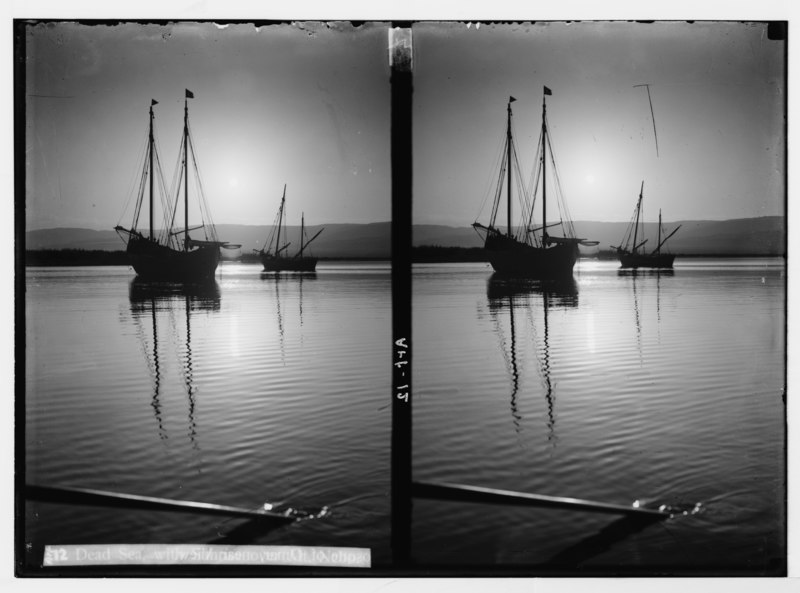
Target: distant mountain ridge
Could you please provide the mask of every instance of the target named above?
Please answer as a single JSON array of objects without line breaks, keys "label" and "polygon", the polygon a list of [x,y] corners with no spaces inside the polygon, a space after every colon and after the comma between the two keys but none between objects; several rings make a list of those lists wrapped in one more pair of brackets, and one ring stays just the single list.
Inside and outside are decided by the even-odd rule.
[{"label": "distant mountain ridge", "polygon": [[[680,221],[664,224],[668,232],[680,223],[682,228],[670,240],[668,245],[671,252],[679,254],[712,255],[784,255],[786,240],[786,224],[784,216],[763,217],[717,221]],[[366,224],[326,224],[307,227],[308,236],[313,236],[321,227],[326,229],[311,245],[313,255],[326,258],[391,258],[391,222],[379,222]],[[115,251],[124,250],[125,245],[114,230],[103,231],[77,228],[53,228],[25,232],[25,249],[30,250],[57,249],[74,249]],[[413,246],[434,245],[446,247],[482,247],[481,238],[473,228],[441,225],[413,225]],[[245,225],[219,224],[217,228],[219,239],[243,245],[241,251],[245,253],[261,248],[271,229],[270,225]],[[580,237],[601,242],[597,249],[607,250],[613,245],[618,245],[626,231],[627,223],[579,221],[575,223],[575,228]],[[648,247],[656,243],[657,223],[645,223],[645,236],[649,238]],[[299,226],[290,226],[287,232],[291,242],[290,253],[299,245]]]},{"label": "distant mountain ridge", "polygon": [[[761,255],[778,256],[786,253],[786,227],[785,218],[780,216],[763,217],[717,221],[678,221],[664,224],[667,233],[681,224],[680,230],[669,240],[667,245],[670,251],[677,254],[710,255]],[[436,245],[448,247],[482,247],[482,238],[472,227],[452,227],[440,225],[414,225],[413,246]],[[628,227],[627,222],[609,222],[575,221],[574,226],[579,237],[600,242],[596,248],[583,250],[587,254],[601,250],[610,250],[612,245],[619,245]],[[644,232],[648,242],[644,248],[654,248],[657,240],[657,223],[645,223]]]},{"label": "distant mountain ridge", "polygon": [[[389,258],[391,253],[391,222],[362,224],[333,224],[306,226],[307,237],[311,237],[324,226],[324,232],[311,244],[310,251],[314,256],[332,258]],[[103,231],[75,228],[53,228],[25,232],[25,250],[64,249],[78,249],[112,251],[125,250],[125,244],[114,230]],[[271,225],[249,225],[217,224],[216,229],[220,240],[242,245],[241,252],[246,253],[262,247],[271,230]],[[290,242],[289,253],[293,253],[299,246],[300,226],[287,226],[287,235]],[[235,255],[237,251],[223,250],[223,255]]]}]

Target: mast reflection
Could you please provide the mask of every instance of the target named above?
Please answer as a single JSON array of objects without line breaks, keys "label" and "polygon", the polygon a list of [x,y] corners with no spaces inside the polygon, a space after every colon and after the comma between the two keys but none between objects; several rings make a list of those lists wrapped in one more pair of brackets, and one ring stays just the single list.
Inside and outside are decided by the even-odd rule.
[{"label": "mast reflection", "polygon": [[645,287],[649,278],[655,277],[656,287],[656,308],[657,328],[660,336],[660,323],[661,319],[660,296],[660,287],[661,277],[672,277],[675,273],[673,269],[621,269],[617,271],[618,277],[629,277],[631,280],[631,284],[633,296],[634,314],[637,337],[637,346],[641,362],[642,354],[642,335],[641,312],[639,300],[639,291],[637,288],[637,283],[645,282]]},{"label": "mast reflection", "polygon": [[[284,317],[282,310],[282,302],[281,287],[282,285],[290,290],[292,282],[297,284],[299,309],[299,321],[301,328],[303,324],[303,281],[315,280],[317,277],[317,272],[294,272],[290,273],[276,272],[261,272],[259,277],[263,280],[270,280],[274,282],[276,309],[281,356],[282,362],[285,362],[285,340]],[[303,338],[301,333],[300,335],[301,343]]]},{"label": "mast reflection", "polygon": [[[512,380],[511,385],[510,407],[516,433],[520,431],[522,417],[518,410],[517,399],[520,387],[520,362],[517,350],[515,310],[526,311],[530,317],[535,312],[541,302],[543,324],[543,338],[540,345],[536,338],[534,346],[547,404],[547,418],[548,440],[554,445],[556,440],[555,427],[555,400],[554,385],[551,375],[551,364],[549,318],[550,310],[554,308],[570,308],[578,306],[578,289],[574,278],[558,280],[513,279],[494,274],[489,280],[487,287],[490,313],[500,326],[500,316],[508,310],[510,337],[507,354],[505,343],[503,347],[503,354],[507,361]],[[532,332],[536,337],[536,324],[531,317]]]},{"label": "mast reflection", "polygon": [[151,356],[147,348],[147,341],[142,331],[141,335],[145,352],[153,378],[153,395],[151,403],[158,427],[159,439],[164,440],[169,439],[164,425],[161,399],[162,365],[160,358],[157,312],[167,312],[171,316],[182,305],[185,312],[185,347],[181,362],[184,386],[188,396],[188,436],[193,447],[197,448],[197,430],[195,414],[197,389],[193,382],[195,367],[192,350],[191,315],[192,311],[220,311],[220,289],[215,280],[199,284],[156,283],[143,281],[137,277],[129,284],[129,296],[131,312],[135,322],[141,329],[143,321],[150,319],[152,326],[153,347]]}]

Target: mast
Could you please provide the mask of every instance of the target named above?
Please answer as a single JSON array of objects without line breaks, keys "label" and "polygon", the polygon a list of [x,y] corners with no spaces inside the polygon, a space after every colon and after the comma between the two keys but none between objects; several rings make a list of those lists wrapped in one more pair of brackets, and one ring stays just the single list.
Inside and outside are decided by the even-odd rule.
[{"label": "mast", "polygon": [[661,238],[661,209],[659,209],[659,213],[658,234],[658,242],[656,250],[656,254],[660,256]]},{"label": "mast", "polygon": [[280,209],[279,207],[279,214],[277,234],[275,247],[276,251],[275,255],[277,256],[280,250],[280,234],[282,225],[283,217],[283,213],[285,201],[286,185],[285,183]]},{"label": "mast", "polygon": [[154,100],[151,100],[151,105],[149,111],[150,120],[149,131],[149,168],[150,172],[149,187],[149,239],[153,241],[154,211],[153,213],[154,203],[154,172],[153,168],[154,148],[154,136],[153,127],[154,117],[153,106],[158,103]]},{"label": "mast", "polygon": [[511,168],[512,164],[512,144],[511,121],[511,104],[515,99],[510,96],[507,108],[507,194],[507,235],[512,238],[512,172]]},{"label": "mast", "polygon": [[642,180],[639,199],[637,203],[636,218],[634,229],[633,252],[635,255],[637,247],[638,228],[639,224],[641,207],[643,196],[643,182]]},{"label": "mast", "polygon": [[185,97],[184,132],[184,160],[183,164],[184,168],[184,204],[185,208],[184,225],[184,251],[188,251],[188,148],[188,98],[193,98],[193,93],[186,88]]},{"label": "mast", "polygon": [[550,93],[550,89],[544,86],[543,102],[542,125],[542,186],[543,190],[542,195],[542,228],[543,226],[542,246],[544,247],[548,245],[546,214],[546,136],[547,132],[546,121],[546,96]]},{"label": "mast", "polygon": [[304,247],[303,240],[304,242],[304,213],[305,212],[301,213],[301,224],[300,245],[300,256],[302,259]]}]

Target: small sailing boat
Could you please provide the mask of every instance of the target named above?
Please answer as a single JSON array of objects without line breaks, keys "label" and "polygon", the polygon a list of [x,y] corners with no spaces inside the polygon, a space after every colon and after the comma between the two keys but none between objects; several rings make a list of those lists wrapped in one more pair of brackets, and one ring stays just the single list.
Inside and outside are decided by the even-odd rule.
[{"label": "small sailing boat", "polygon": [[321,229],[307,241],[304,222],[304,212],[301,216],[300,247],[296,254],[290,257],[286,253],[290,243],[281,244],[282,236],[285,241],[287,235],[285,224],[286,218],[285,214],[286,186],[284,187],[283,195],[276,219],[264,248],[255,252],[260,254],[265,271],[272,272],[284,271],[303,272],[314,272],[317,264],[318,258],[305,254],[309,245],[325,229]]},{"label": "small sailing boat", "polygon": [[631,222],[620,246],[610,246],[616,250],[623,268],[672,268],[675,255],[661,251],[667,240],[675,234],[681,225],[662,238],[663,229],[660,209],[659,214],[657,247],[649,254],[640,249],[649,241],[644,236],[642,209],[643,199],[643,189],[644,181],[642,181],[640,192]]},{"label": "small sailing boat", "polygon": [[[155,142],[153,107],[159,103],[151,99],[147,155],[143,168],[133,222],[130,229],[117,225],[114,230],[127,236],[127,256],[140,279],[173,282],[196,282],[206,280],[213,277],[220,258],[220,247],[234,248],[239,247],[218,240],[208,207],[197,183],[201,214],[204,219],[199,226],[189,228],[189,168],[197,161],[189,131],[188,99],[195,97],[191,91],[185,90],[184,126],[180,155],[181,168],[175,199],[171,199],[166,191]],[[157,232],[154,226],[156,179],[162,198],[164,228]],[[137,228],[147,186],[149,186],[149,227],[147,235]],[[182,182],[183,186],[184,202],[184,229],[174,230]],[[203,230],[204,236],[203,240],[191,238],[188,231]],[[182,245],[179,239],[180,234],[183,238]]]},{"label": "small sailing boat", "polygon": [[[515,101],[515,97],[510,97],[507,107],[507,127],[503,158],[490,220],[487,227],[475,221],[473,228],[485,234],[485,249],[495,272],[510,276],[539,278],[560,277],[570,275],[579,254],[578,245],[594,246],[597,242],[576,237],[563,197],[559,199],[560,220],[548,223],[547,214],[547,152],[549,147],[554,179],[558,195],[562,196],[559,180],[555,170],[552,147],[549,138],[546,113],[546,96],[553,94],[545,85],[542,108],[542,125],[537,153],[537,166],[533,183],[533,200],[529,200],[525,187],[520,187],[521,209],[521,224],[514,228],[512,214],[512,179],[520,177],[511,125],[512,119],[511,103]],[[507,215],[507,225],[505,233],[496,226],[504,177],[506,181]],[[542,190],[542,217],[541,226],[532,229],[536,193],[540,179]],[[563,236],[555,236],[548,233],[548,228],[561,226]]]}]

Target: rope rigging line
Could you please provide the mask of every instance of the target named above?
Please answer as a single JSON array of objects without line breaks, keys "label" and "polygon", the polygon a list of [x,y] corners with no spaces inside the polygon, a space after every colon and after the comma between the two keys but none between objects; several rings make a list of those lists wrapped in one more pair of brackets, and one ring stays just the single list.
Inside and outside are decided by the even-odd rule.
[{"label": "rope rigging line", "polygon": [[185,139],[182,138],[177,158],[177,163],[174,169],[175,172],[172,185],[175,191],[173,195],[175,196],[173,207],[168,226],[169,232],[169,240],[170,244],[174,243],[177,249],[178,245],[178,241],[174,233],[174,227],[178,205],[180,201],[180,194],[182,187],[184,168],[186,165],[181,157],[185,154]]},{"label": "rope rigging line", "polygon": [[[173,176],[169,188],[166,193],[166,198],[168,205],[168,209],[164,211],[165,224],[164,233],[164,243],[169,246],[178,249],[178,244],[176,239],[173,235],[174,223],[177,209],[179,190],[180,192],[180,179],[182,179],[181,154],[179,150],[173,170]],[[171,196],[175,196],[174,202]]]},{"label": "rope rigging line", "polygon": [[[189,134],[189,145],[192,162],[194,169],[194,177],[198,193],[198,202],[201,221],[205,240],[217,241],[214,229],[213,222],[211,218],[210,210],[206,201],[200,171],[197,162],[197,158],[196,151],[192,137]],[[208,225],[205,224],[208,220]]]},{"label": "rope rigging line", "polygon": [[547,141],[550,148],[550,155],[555,183],[557,203],[559,209],[560,219],[565,237],[575,238],[575,234],[573,224],[571,213],[569,211],[564,194],[559,171],[556,162],[554,149],[552,145],[552,138],[548,136]]},{"label": "rope rigging line", "polygon": [[636,214],[636,208],[634,208],[634,211],[629,222],[627,227],[626,232],[623,238],[623,243],[620,244],[625,250],[629,250],[630,244],[633,238],[633,232],[635,224]]},{"label": "rope rigging line", "polygon": [[[171,205],[169,199],[169,195],[166,190],[163,169],[161,164],[159,142],[155,126],[153,130],[154,154],[154,170],[152,174],[156,175],[156,179],[160,196],[162,217],[165,219],[167,214],[170,210]],[[162,220],[162,228],[155,239],[162,244],[166,242],[166,235],[167,231],[166,227],[166,220]]]},{"label": "rope rigging line", "polygon": [[[490,219],[490,226],[494,226],[494,222],[496,215],[497,187],[502,181],[502,179],[496,183],[492,181],[497,177],[490,174],[486,179],[486,183],[482,193],[484,197],[475,220],[478,220],[490,196],[494,193],[493,202],[493,213]],[[501,169],[501,175],[505,160],[505,147],[507,140],[505,129],[502,134],[498,134],[495,151],[494,150],[495,157],[493,161],[492,167],[488,170],[492,172]]]},{"label": "rope rigging line", "polygon": [[[279,219],[281,214],[280,209],[279,209],[274,218],[270,231],[267,236],[266,240],[262,249],[261,248],[261,252],[269,252],[276,237],[278,226]],[[275,248],[277,251],[278,247],[276,244]]]},{"label": "rope rigging line", "polygon": [[533,245],[537,247],[542,247],[539,238],[533,233],[529,233],[527,230],[533,228],[534,216],[539,185],[543,168],[541,160],[542,133],[540,130],[539,138],[537,142],[537,149],[535,155],[534,164],[532,168],[528,186],[531,194],[531,206],[526,226],[526,232],[531,238]]},{"label": "rope rigging line", "polygon": [[132,225],[132,230],[137,230],[139,219],[141,213],[142,205],[144,201],[144,196],[146,189],[146,183],[148,175],[148,169],[147,160],[144,161],[142,168],[142,172],[140,178],[137,202],[135,207]]},{"label": "rope rigging line", "polygon": [[199,166],[198,165],[198,159],[191,129],[189,127],[189,139],[197,186],[198,188],[201,219],[203,223],[204,235],[207,240],[218,241],[215,224],[206,198]]},{"label": "rope rigging line", "polygon": [[[494,197],[492,210],[490,218],[489,226],[494,228],[499,209],[502,193],[502,188],[505,177],[507,165],[506,166],[507,161],[504,157],[500,164],[500,167],[498,181],[495,187],[495,197]],[[503,155],[505,156],[506,152],[504,149]]]},{"label": "rope rigging line", "polygon": [[140,176],[139,174],[142,170],[148,144],[148,135],[144,134],[144,141],[139,145],[141,146],[136,163],[135,167],[132,171],[131,179],[127,185],[129,189],[128,190],[126,200],[120,216],[117,222],[116,226],[120,226],[121,223],[134,196],[137,196],[137,202],[139,198],[139,191],[136,187],[140,185]]},{"label": "rope rigging line", "polygon": [[163,220],[162,221],[162,227],[157,239],[159,243],[164,243],[168,244],[169,231],[166,225],[166,216],[170,211],[172,207],[170,199],[170,194],[167,189],[165,182],[159,153],[156,151],[155,156],[155,160],[158,173],[159,190],[161,199]]},{"label": "rope rigging line", "polygon": [[524,224],[514,233],[515,238],[525,243],[529,243],[527,230],[524,225],[525,220],[530,212],[531,206],[527,191],[522,176],[522,170],[519,163],[519,158],[515,147],[514,149],[513,158],[516,165],[516,179],[518,190],[518,200],[520,204],[521,214],[520,219]]}]

